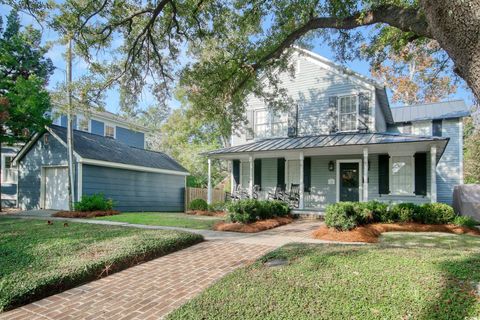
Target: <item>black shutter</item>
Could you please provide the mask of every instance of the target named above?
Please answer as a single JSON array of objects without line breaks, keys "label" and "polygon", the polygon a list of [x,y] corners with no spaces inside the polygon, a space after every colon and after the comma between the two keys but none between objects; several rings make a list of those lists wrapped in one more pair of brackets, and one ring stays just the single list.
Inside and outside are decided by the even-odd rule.
[{"label": "black shutter", "polygon": [[432,123],[432,136],[436,136],[441,137],[442,135],[442,121],[441,119],[439,120],[433,120]]},{"label": "black shutter", "polygon": [[364,93],[360,93],[359,96],[359,116],[358,127],[357,129],[362,132],[368,132],[369,128],[370,116],[370,97],[368,94]]},{"label": "black shutter", "polygon": [[290,111],[288,115],[288,131],[287,133],[288,137],[296,137],[298,133],[298,105],[295,105]]},{"label": "black shutter", "polygon": [[285,159],[283,158],[278,158],[277,161],[277,185],[283,187],[284,189],[285,185]]},{"label": "black shutter", "polygon": [[306,157],[305,159],[304,157],[304,191],[306,192],[310,192],[311,186],[311,159],[310,157]]},{"label": "black shutter", "polygon": [[336,96],[332,96],[330,97],[329,98],[329,113],[328,115],[330,119],[330,133],[334,133],[338,131],[338,125],[337,127],[338,119],[338,97]]},{"label": "black shutter", "polygon": [[427,192],[427,154],[425,153],[416,153],[414,157],[415,157],[415,194],[418,195],[426,196]]},{"label": "black shutter", "polygon": [[233,160],[232,164],[233,166],[233,177],[235,185],[239,185],[240,183],[240,160]]},{"label": "black shutter", "polygon": [[389,158],[390,158],[388,154],[382,154],[378,156],[378,184],[379,194],[388,194],[390,193],[389,186]]},{"label": "black shutter", "polygon": [[246,140],[250,140],[254,138],[254,111],[252,110],[248,110],[247,113],[246,135]]},{"label": "black shutter", "polygon": [[262,163],[261,159],[255,159],[254,162],[254,185],[258,185],[261,189],[261,177]]}]

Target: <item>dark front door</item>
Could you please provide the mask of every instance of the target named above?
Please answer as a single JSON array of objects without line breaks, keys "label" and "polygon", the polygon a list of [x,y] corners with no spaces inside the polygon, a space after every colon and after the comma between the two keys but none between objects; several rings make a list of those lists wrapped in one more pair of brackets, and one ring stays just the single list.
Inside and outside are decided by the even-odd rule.
[{"label": "dark front door", "polygon": [[339,188],[340,194],[339,201],[359,201],[359,163],[340,163],[339,178]]}]

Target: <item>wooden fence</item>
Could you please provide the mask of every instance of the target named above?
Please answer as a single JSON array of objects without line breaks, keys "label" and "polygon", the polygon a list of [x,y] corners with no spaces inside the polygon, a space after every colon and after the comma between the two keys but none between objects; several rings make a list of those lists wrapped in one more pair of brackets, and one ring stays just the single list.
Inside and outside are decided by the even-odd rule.
[{"label": "wooden fence", "polygon": [[[187,187],[185,190],[185,208],[187,209],[190,202],[195,199],[202,199],[206,201],[207,201],[208,194],[208,190],[205,188],[199,188]],[[221,202],[225,201],[225,193],[223,190],[217,189],[212,189],[212,202]]]}]

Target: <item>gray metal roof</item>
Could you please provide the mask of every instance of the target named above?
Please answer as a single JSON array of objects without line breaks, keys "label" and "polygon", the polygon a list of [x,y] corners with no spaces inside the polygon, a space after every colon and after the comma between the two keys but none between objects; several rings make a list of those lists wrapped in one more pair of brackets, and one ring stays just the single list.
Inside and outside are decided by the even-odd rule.
[{"label": "gray metal roof", "polygon": [[258,152],[282,150],[288,150],[331,147],[382,144],[418,142],[433,141],[448,141],[449,138],[442,137],[418,136],[390,133],[337,133],[339,134],[297,137],[293,138],[281,138],[265,139],[246,144],[210,151],[206,154],[211,156],[216,155],[251,152]]},{"label": "gray metal roof", "polygon": [[[116,139],[110,138],[81,131],[74,130],[74,150],[81,158],[96,160],[111,162],[151,168],[187,172],[187,170],[169,156],[163,153],[138,148],[130,146]],[[66,143],[67,139],[67,132],[66,128],[60,126],[52,125],[48,129]]]},{"label": "gray metal roof", "polygon": [[391,108],[393,118],[395,122],[406,122],[424,120],[443,119],[464,117],[470,115],[470,110],[463,100],[457,100],[453,101],[449,101],[434,103],[422,104]]}]

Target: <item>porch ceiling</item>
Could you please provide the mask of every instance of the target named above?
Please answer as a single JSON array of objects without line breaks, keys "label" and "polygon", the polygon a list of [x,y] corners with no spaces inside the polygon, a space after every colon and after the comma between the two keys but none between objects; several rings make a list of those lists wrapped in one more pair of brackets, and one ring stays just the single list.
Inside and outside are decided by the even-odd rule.
[{"label": "porch ceiling", "polygon": [[368,147],[370,153],[416,152],[430,151],[430,145],[436,145],[438,150],[437,153],[439,160],[450,138],[443,137],[419,136],[389,133],[337,133],[339,134],[309,136],[289,138],[280,138],[264,139],[245,144],[211,151],[205,154],[210,158],[225,159],[236,159],[247,158],[252,155],[256,157],[297,157],[299,151],[303,151],[305,156],[326,155],[330,155],[361,154],[364,147]]}]

